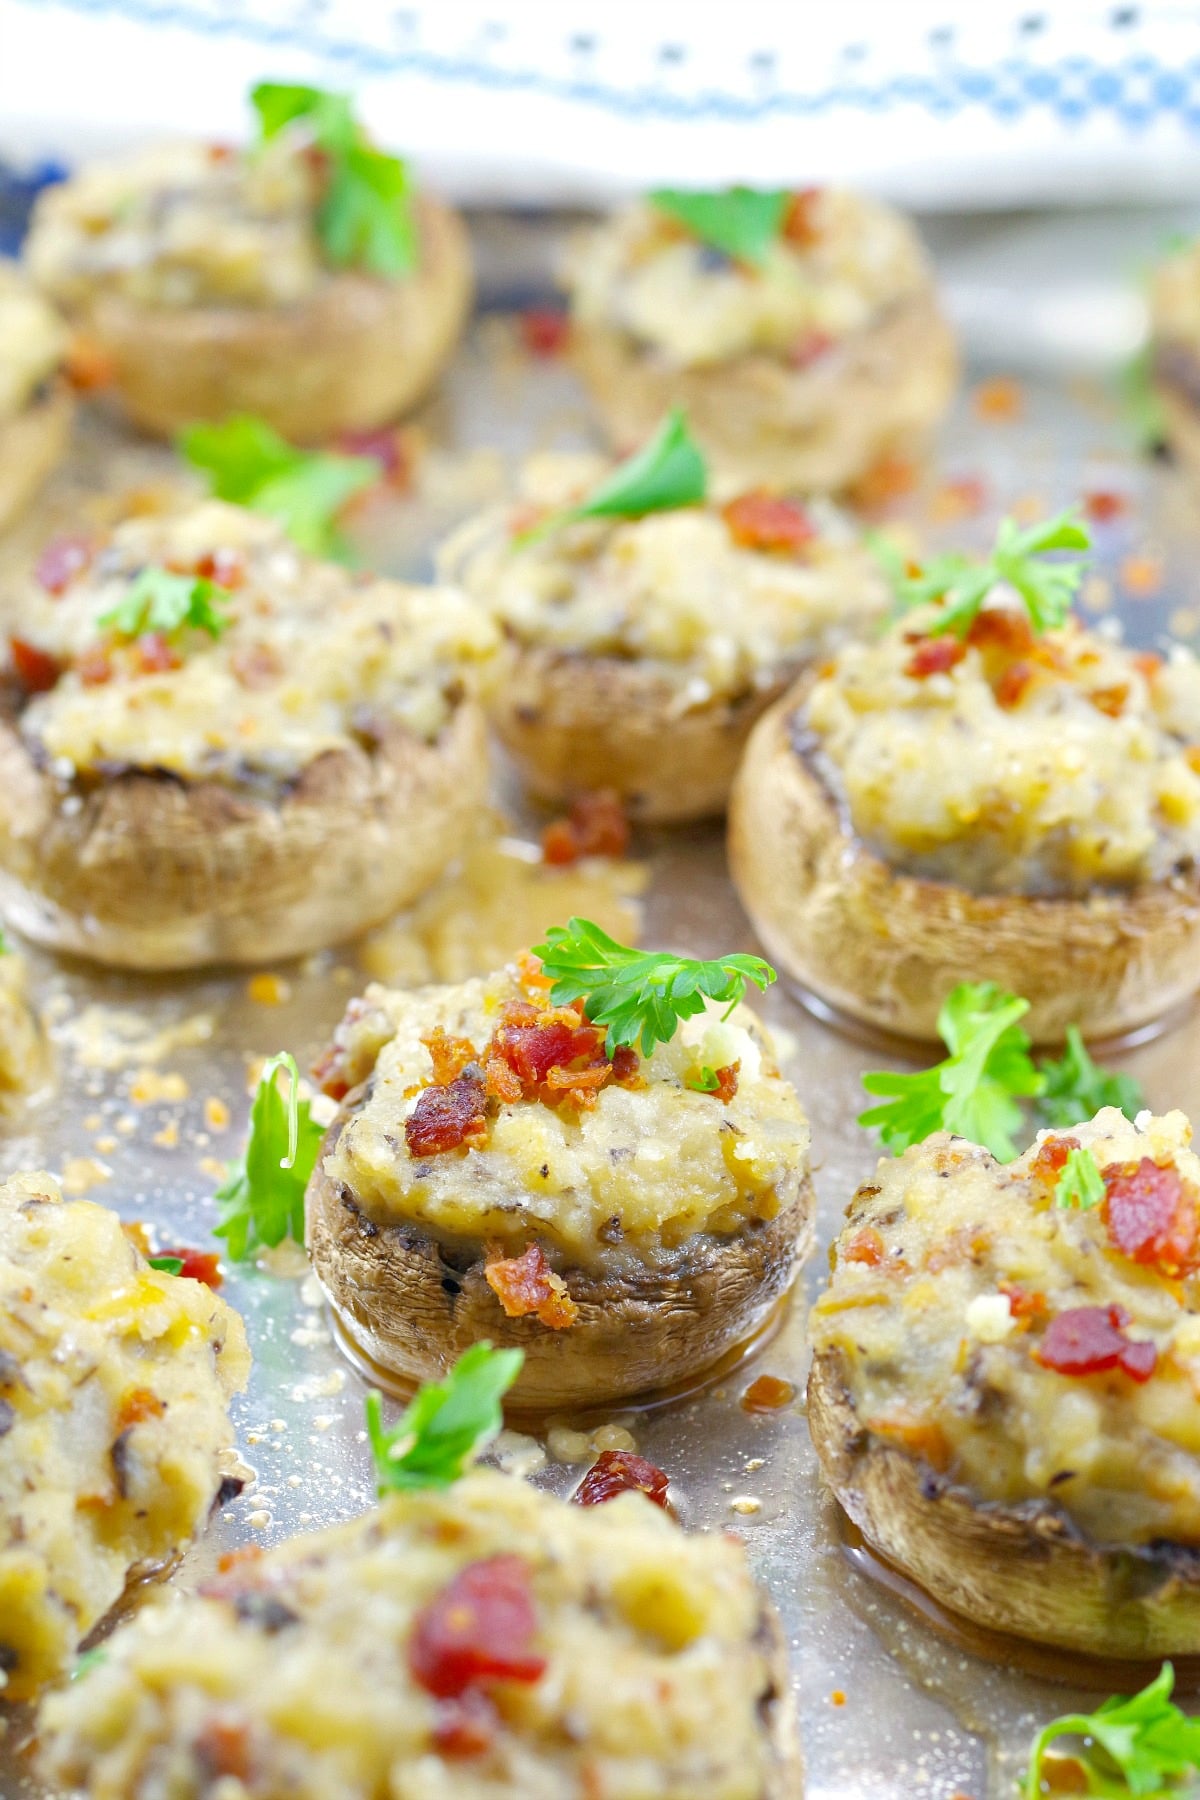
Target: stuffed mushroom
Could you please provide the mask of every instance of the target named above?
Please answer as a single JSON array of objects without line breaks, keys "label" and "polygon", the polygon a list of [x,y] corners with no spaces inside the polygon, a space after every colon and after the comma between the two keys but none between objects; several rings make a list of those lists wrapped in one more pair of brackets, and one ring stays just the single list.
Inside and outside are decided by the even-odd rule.
[{"label": "stuffed mushroom", "polygon": [[124,967],[164,969],[292,956],[353,936],[417,895],[452,858],[487,792],[486,727],[471,694],[496,645],[494,627],[465,597],[361,576],[301,556],[274,521],[212,501],[174,516],[126,521],[106,540],[65,539],[47,548],[17,608],[19,636],[11,637],[7,719],[0,727],[0,909],[29,938]]},{"label": "stuffed mushroom", "polygon": [[540,962],[527,958],[489,979],[399,993],[374,986],[351,1006],[316,1074],[327,1092],[342,1101],[308,1188],[308,1236],[313,1263],[351,1344],[375,1364],[409,1381],[434,1376],[482,1338],[525,1349],[514,1400],[530,1410],[603,1403],[690,1381],[761,1328],[790,1286],[812,1241],[808,1122],[752,1012],[700,1012],[645,1056],[626,1045],[613,1049],[579,1004],[555,1005]]},{"label": "stuffed mushroom", "polygon": [[960,632],[949,630],[943,601],[915,607],[870,644],[853,644],[764,715],[751,737],[730,805],[730,858],[735,884],[765,946],[807,991],[845,1015],[906,1036],[934,1039],[939,1005],[957,981],[990,979],[1032,1002],[1025,1025],[1037,1042],[1058,1041],[1072,1022],[1091,1038],[1142,1028],[1200,986],[1200,665],[1180,648],[1164,661],[1087,630],[1071,618],[1041,632],[999,587]]},{"label": "stuffed mushroom", "polygon": [[517,506],[497,508],[460,528],[442,551],[438,569],[486,606],[509,641],[508,669],[489,700],[492,725],[535,795],[559,804],[586,790],[615,789],[631,816],[650,822],[676,822],[723,811],[737,764],[753,722],[803,668],[876,619],[886,607],[886,586],[877,565],[833,506],[759,492],[742,494],[723,506],[693,503],[638,516],[572,517],[571,509],[608,473],[603,462],[589,457],[542,456],[525,466]]},{"label": "stuffed mushroom", "polygon": [[774,1612],[751,1578],[740,1545],[721,1535],[687,1537],[660,1507],[632,1492],[590,1509],[564,1504],[511,1478],[480,1470],[448,1490],[393,1494],[362,1518],[232,1563],[197,1595],[169,1608],[146,1609],[107,1644],[104,1662],[44,1705],[41,1722],[45,1775],[96,1800],[146,1800],[168,1790],[178,1800],[234,1791],[250,1800],[449,1800],[559,1800],[568,1794],[634,1800],[798,1800],[800,1783]]},{"label": "stuffed mushroom", "polygon": [[640,442],[670,404],[684,406],[718,476],[735,490],[758,485],[843,490],[885,456],[920,451],[951,400],[958,374],[954,341],[938,307],[929,266],[909,221],[876,200],[830,189],[762,195],[739,189],[723,195],[657,194],[591,229],[576,245],[566,277],[571,295],[573,352],[609,437],[618,449]]},{"label": "stuffed mushroom", "polygon": [[425,193],[413,194],[404,164],[373,147],[355,121],[344,96],[265,84],[253,96],[262,127],[259,143],[245,148],[183,143],[94,164],[39,197],[26,250],[27,265],[42,288],[80,324],[109,363],[114,390],[131,421],[149,432],[169,436],[193,421],[251,412],[288,437],[305,440],[384,424],[420,400],[450,358],[470,308],[473,281],[465,230],[455,213]]},{"label": "stuffed mushroom", "polygon": [[62,367],[68,346],[66,326],[55,311],[16,267],[0,261],[0,532],[14,522],[23,512],[66,452],[74,409],[71,389]]},{"label": "stuffed mushroom", "polygon": [[171,1561],[200,1528],[222,1490],[224,1453],[233,1445],[228,1402],[246,1383],[249,1361],[241,1319],[207,1285],[152,1268],[111,1211],[86,1201],[64,1201],[51,1175],[27,1172],[0,1187],[0,1697],[25,1700],[67,1667],[80,1643],[119,1600],[129,1581]]},{"label": "stuffed mushroom", "polygon": [[832,1283],[811,1311],[810,1425],[825,1473],[842,1505],[873,1547],[945,1606],[978,1624],[1068,1648],[1112,1657],[1153,1658],[1200,1651],[1200,1167],[1183,1114],[1139,1115],[1136,1125],[1110,1107],[1071,1131],[1045,1132],[1019,1160],[1000,1165],[986,1149],[943,1133],[889,1161],[856,1194],[835,1251]]}]

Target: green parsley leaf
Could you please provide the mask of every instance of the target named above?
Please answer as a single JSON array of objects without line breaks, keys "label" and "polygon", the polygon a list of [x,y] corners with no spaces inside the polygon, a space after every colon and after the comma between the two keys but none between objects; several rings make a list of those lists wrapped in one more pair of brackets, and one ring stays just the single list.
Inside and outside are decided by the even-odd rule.
[{"label": "green parsley leaf", "polygon": [[674,509],[701,503],[707,494],[707,469],[702,453],[688,430],[685,413],[679,408],[672,408],[653,437],[640,451],[619,465],[579,504],[549,516],[514,538],[514,545],[525,547],[564,525],[595,517],[638,518],[654,512]]},{"label": "green parsley leaf", "polygon": [[215,496],[279,520],[300,549],[318,557],[343,558],[347,548],[335,521],[350,497],[377,482],[381,476],[380,464],[373,458],[304,451],[289,444],[263,421],[245,414],[218,424],[196,424],[182,433],[177,444],[181,455],[208,477]]},{"label": "green parsley leaf", "polygon": [[410,272],[417,262],[417,241],[410,178],[404,161],[374,147],[355,118],[349,96],[307,86],[266,83],[255,86],[250,98],[259,116],[262,139],[265,143],[293,124],[304,123],[311,133],[313,142],[328,157],[328,183],[317,213],[317,230],[327,259],[333,267],[357,267],[391,279]]},{"label": "green parsley leaf", "polygon": [[655,207],[683,224],[693,236],[739,262],[761,267],[781,230],[791,195],[785,191],[763,191],[739,186],[718,193],[659,188],[648,196]]},{"label": "green parsley leaf", "polygon": [[942,1128],[987,1147],[999,1161],[1010,1161],[1018,1154],[1012,1137],[1024,1118],[1018,1098],[1039,1094],[1043,1082],[1029,1055],[1030,1039],[1017,1023],[1028,1010],[1028,1002],[1004,991],[994,983],[959,983],[945,1001],[938,1016],[938,1030],[950,1054],[936,1066],[916,1073],[874,1072],[862,1076],[866,1092],[883,1097],[885,1103],[861,1113],[858,1124],[878,1129],[883,1145],[897,1155]]},{"label": "green parsley leaf", "polygon": [[369,1391],[365,1403],[368,1436],[375,1463],[378,1493],[448,1487],[461,1476],[470,1461],[501,1429],[503,1422],[501,1399],[516,1379],[525,1357],[520,1349],[496,1350],[485,1340],[467,1350],[448,1373],[444,1382],[422,1385],[391,1432],[383,1429],[380,1393]]},{"label": "green parsley leaf", "polygon": [[1066,550],[1087,550],[1091,540],[1084,522],[1071,510],[1022,529],[1012,517],[1001,519],[990,558],[978,564],[957,551],[935,556],[915,577],[905,574],[893,582],[897,603],[902,612],[916,605],[936,602],[941,613],[924,629],[932,636],[953,632],[963,639],[992,591],[1002,585],[1013,589],[1023,602],[1035,633],[1063,625],[1080,586],[1086,565],[1080,558],[1047,562],[1041,559]]},{"label": "green parsley leaf", "polygon": [[96,1647],[79,1654],[69,1676],[70,1681],[74,1682],[83,1679],[88,1673],[108,1660],[107,1653],[102,1647]]},{"label": "green parsley leaf", "polygon": [[182,1258],[168,1255],[162,1256],[152,1256],[148,1258],[149,1265],[152,1269],[172,1275],[179,1275],[183,1266]]},{"label": "green parsley leaf", "polygon": [[1044,1765],[1049,1748],[1063,1737],[1084,1740],[1077,1758],[1083,1766],[1090,1793],[1154,1796],[1177,1791],[1177,1784],[1200,1767],[1200,1719],[1188,1717],[1171,1700],[1175,1674],[1169,1661],[1152,1682],[1133,1698],[1110,1697],[1093,1714],[1066,1714],[1052,1721],[1035,1737],[1023,1788],[1024,1800],[1040,1800]]},{"label": "green parsley leaf", "polygon": [[148,567],[141,569],[118,603],[99,616],[97,623],[117,635],[132,639],[147,633],[171,634],[185,627],[205,631],[216,640],[228,626],[230,620],[216,609],[231,603],[232,597],[227,590],[207,578],[179,574],[161,567]]},{"label": "green parsley leaf", "polygon": [[712,1093],[717,1091],[720,1085],[716,1072],[711,1067],[704,1065],[695,1076],[686,1079],[684,1085],[690,1090],[702,1093]]},{"label": "green parsley leaf", "polygon": [[1088,1052],[1078,1028],[1073,1025],[1067,1029],[1064,1054],[1061,1059],[1042,1059],[1039,1065],[1044,1079],[1043,1090],[1036,1103],[1037,1116],[1046,1124],[1061,1128],[1090,1119],[1104,1106],[1117,1106],[1132,1122],[1145,1105],[1144,1095],[1138,1082],[1128,1074],[1109,1071],[1097,1065]]},{"label": "green parsley leaf", "polygon": [[550,998],[557,1006],[584,999],[588,1017],[594,1024],[607,1026],[607,1047],[610,1054],[617,1046],[638,1044],[643,1055],[650,1056],[657,1043],[670,1041],[683,1020],[705,1011],[706,999],[725,1004],[730,1012],[743,996],[748,980],[763,990],[777,978],[774,970],[761,958],[741,953],[710,961],[678,957],[666,952],[645,952],[620,944],[592,922],[573,916],[565,927],[551,927],[535,950],[551,983]]},{"label": "green parsley leaf", "polygon": [[[226,1239],[231,1260],[246,1261],[259,1249],[273,1247],[289,1236],[299,1243],[304,1236],[304,1195],[323,1137],[323,1128],[311,1118],[310,1102],[299,1099],[299,1072],[294,1058],[286,1053],[273,1057],[263,1069],[251,1111],[249,1136],[243,1158],[230,1164],[227,1176],[215,1195],[223,1210],[213,1234]],[[286,1100],[275,1079],[281,1070],[289,1076]]]},{"label": "green parsley leaf", "polygon": [[1059,1207],[1089,1210],[1104,1199],[1105,1189],[1099,1168],[1091,1151],[1083,1148],[1074,1148],[1069,1153],[1055,1186],[1055,1202]]},{"label": "green parsley leaf", "polygon": [[4,930],[0,927],[0,956],[6,955],[12,953],[12,946]]}]

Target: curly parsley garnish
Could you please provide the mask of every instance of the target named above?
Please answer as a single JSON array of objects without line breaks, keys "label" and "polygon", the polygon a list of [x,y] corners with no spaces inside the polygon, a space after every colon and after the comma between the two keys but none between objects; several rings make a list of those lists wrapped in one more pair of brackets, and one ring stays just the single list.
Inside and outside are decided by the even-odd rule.
[{"label": "curly parsley garnish", "polygon": [[503,1424],[501,1400],[516,1379],[525,1357],[520,1349],[496,1350],[485,1340],[467,1350],[448,1373],[444,1382],[422,1385],[392,1430],[384,1430],[380,1392],[371,1390],[365,1400],[367,1432],[375,1464],[378,1493],[448,1487],[461,1476],[471,1460],[497,1435]]},{"label": "curly parsley garnish", "polygon": [[938,1030],[950,1055],[934,1066],[918,1072],[873,1072],[863,1076],[863,1087],[886,1102],[859,1115],[858,1124],[878,1129],[883,1145],[897,1155],[942,1128],[987,1147],[1000,1162],[1010,1161],[1018,1154],[1013,1135],[1024,1123],[1021,1100],[1035,1101],[1049,1123],[1061,1127],[1088,1120],[1104,1105],[1118,1105],[1131,1119],[1142,1104],[1141,1091],[1131,1077],[1106,1072],[1092,1061],[1075,1026],[1067,1031],[1067,1050],[1060,1062],[1045,1058],[1035,1066],[1028,1037],[1019,1024],[1030,1003],[990,982],[958,984],[947,997],[938,1016]]},{"label": "curly parsley garnish", "polygon": [[780,234],[792,195],[785,191],[760,191],[739,185],[725,191],[709,192],[659,188],[648,196],[655,208],[683,224],[694,237],[736,261],[759,268],[765,261],[771,247]]},{"label": "curly parsley garnish", "polygon": [[940,611],[923,629],[932,637],[950,632],[964,638],[991,592],[1001,585],[1012,589],[1024,604],[1034,631],[1038,633],[1063,625],[1078,592],[1086,566],[1085,559],[1061,559],[1057,552],[1089,549],[1091,540],[1085,524],[1072,509],[1023,529],[1010,516],[1001,520],[990,557],[979,563],[957,551],[935,556],[915,575],[888,566],[900,611],[931,602],[939,603]]},{"label": "curly parsley garnish", "polygon": [[1100,1203],[1105,1198],[1105,1188],[1099,1168],[1091,1151],[1079,1147],[1071,1149],[1055,1186],[1055,1202],[1060,1207],[1089,1210]]},{"label": "curly parsley garnish", "polygon": [[553,513],[513,539],[518,547],[534,542],[562,526],[590,518],[609,517],[637,518],[656,512],[702,503],[707,494],[707,469],[702,453],[689,432],[684,412],[677,407],[671,410],[651,440],[641,450],[614,469],[584,500],[569,508]]},{"label": "curly parsley garnish", "polygon": [[1189,1717],[1171,1701],[1175,1672],[1168,1661],[1154,1680],[1132,1698],[1110,1697],[1093,1714],[1067,1714],[1053,1720],[1035,1738],[1023,1787],[1024,1800],[1040,1800],[1046,1756],[1052,1745],[1062,1738],[1081,1739],[1081,1747],[1072,1758],[1082,1766],[1088,1794],[1162,1796],[1174,1793],[1189,1775],[1200,1769],[1200,1719]]},{"label": "curly parsley garnish", "polygon": [[142,568],[120,600],[97,618],[99,626],[129,640],[152,632],[168,636],[186,627],[206,632],[215,640],[228,628],[229,620],[219,609],[232,603],[229,591],[207,578],[176,573],[161,567]]},{"label": "curly parsley garnish", "polygon": [[147,1259],[150,1269],[176,1276],[180,1275],[183,1265],[182,1257],[168,1255],[152,1255]]},{"label": "curly parsley garnish", "polygon": [[557,1006],[583,999],[590,1022],[607,1027],[608,1053],[623,1045],[636,1045],[648,1057],[658,1043],[670,1041],[683,1020],[703,1012],[708,999],[732,1009],[743,997],[748,981],[764,990],[777,978],[774,969],[759,957],[739,953],[707,962],[663,952],[643,951],[619,944],[593,922],[573,916],[565,927],[550,927],[544,943],[534,948],[551,983],[550,998]]},{"label": "curly parsley garnish", "polygon": [[[215,1195],[223,1210],[213,1234],[226,1239],[230,1259],[243,1262],[261,1249],[275,1247],[287,1237],[302,1243],[304,1234],[304,1196],[323,1135],[323,1127],[312,1119],[310,1103],[299,1098],[299,1073],[294,1057],[285,1053],[269,1059],[262,1072],[251,1111],[249,1135],[244,1156],[230,1165],[227,1176]],[[286,1098],[275,1079],[282,1070],[289,1078]]]},{"label": "curly parsley garnish", "polygon": [[184,431],[177,442],[181,456],[207,475],[213,495],[278,520],[299,548],[313,556],[343,559],[348,551],[336,520],[350,498],[381,480],[381,465],[373,458],[299,449],[286,441],[263,420],[243,414],[218,424],[197,424]]},{"label": "curly parsley garnish", "polygon": [[264,83],[253,88],[250,99],[258,114],[264,143],[293,124],[302,123],[328,162],[328,181],[317,214],[317,230],[326,258],[334,268],[355,267],[392,279],[412,271],[417,259],[417,236],[412,207],[411,185],[405,162],[374,147],[355,118],[350,96],[303,85]]}]

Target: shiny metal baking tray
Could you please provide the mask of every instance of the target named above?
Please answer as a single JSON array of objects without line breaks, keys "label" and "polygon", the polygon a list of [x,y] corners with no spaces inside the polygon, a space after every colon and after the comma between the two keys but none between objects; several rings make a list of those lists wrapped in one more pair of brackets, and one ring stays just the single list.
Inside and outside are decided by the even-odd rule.
[{"label": "shiny metal baking tray", "polygon": [[[554,1491],[570,1491],[597,1425],[619,1423],[671,1477],[688,1528],[738,1530],[785,1621],[813,1800],[1011,1797],[1034,1723],[1139,1676],[1135,1670],[1073,1670],[1067,1657],[1034,1655],[1020,1668],[994,1646],[930,1620],[849,1539],[821,1486],[803,1412],[805,1302],[819,1286],[844,1206],[876,1154],[853,1121],[862,1104],[859,1075],[889,1053],[840,1036],[776,987],[763,1009],[787,1035],[786,1065],[813,1119],[820,1246],[778,1334],[704,1392],[652,1408],[554,1424],[546,1445],[518,1435],[503,1441],[504,1460]],[[208,1242],[221,1163],[241,1149],[255,1060],[284,1047],[309,1060],[366,976],[358,951],[315,956],[303,965],[220,977],[131,980],[33,954],[35,982],[57,1046],[58,1085],[14,1123],[0,1146],[4,1171],[45,1164],[81,1191],[157,1228],[161,1241]],[[1085,594],[1097,617],[1120,617],[1141,644],[1200,626],[1200,527],[1176,474],[1133,453],[1120,413],[1101,381],[1027,374],[1018,387],[979,388],[996,370],[974,363],[935,471],[888,514],[936,541],[985,539],[999,511],[1050,509],[1086,492],[1119,494],[1126,506],[1101,532],[1099,571]],[[195,1584],[226,1548],[251,1540],[266,1544],[358,1513],[373,1492],[362,1428],[363,1377],[340,1355],[313,1279],[286,1258],[279,1273],[233,1271],[224,1291],[246,1317],[255,1359],[250,1391],[235,1407],[241,1454],[257,1477],[178,1570],[177,1586]],[[527,447],[586,439],[586,408],[565,368],[526,357],[512,316],[493,311],[480,319],[442,395],[413,435],[416,493],[375,503],[354,525],[363,559],[398,573],[427,573],[429,544],[440,529],[503,487],[506,460]],[[726,875],[718,829],[651,835],[634,846],[645,867],[643,938],[706,955],[752,943]],[[4,548],[0,576],[35,540],[105,490],[149,489],[170,476],[170,457],[93,419],[38,517]],[[1139,1076],[1156,1111],[1179,1105],[1200,1118],[1200,1018],[1194,1013],[1118,1060]],[[526,299],[545,281],[546,239],[537,225],[484,221],[485,284]],[[0,1789],[8,1797],[37,1793],[28,1773],[29,1716],[11,1716],[0,1744]],[[751,1415],[740,1402],[750,1379],[767,1371],[795,1384],[794,1404]],[[394,934],[368,954],[402,962]],[[1037,286],[1024,290],[1025,323],[1038,320]],[[1127,266],[1113,237],[1112,269]]]}]

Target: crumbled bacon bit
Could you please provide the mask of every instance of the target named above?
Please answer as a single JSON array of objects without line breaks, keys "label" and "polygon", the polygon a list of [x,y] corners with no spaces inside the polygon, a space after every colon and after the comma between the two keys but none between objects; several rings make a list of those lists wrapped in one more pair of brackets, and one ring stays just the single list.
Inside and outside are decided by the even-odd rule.
[{"label": "crumbled bacon bit", "polygon": [[647,1459],[633,1453],[615,1449],[601,1452],[572,1497],[573,1503],[584,1506],[603,1504],[623,1492],[640,1491],[660,1507],[666,1507],[670,1477]]},{"label": "crumbled bacon bit", "polygon": [[178,1274],[179,1278],[196,1280],[214,1290],[219,1289],[222,1284],[223,1278],[220,1270],[218,1254],[184,1246],[167,1246],[153,1252],[156,1257],[176,1258],[182,1263]]},{"label": "crumbled bacon bit", "polygon": [[495,1706],[485,1693],[477,1689],[469,1689],[460,1696],[443,1700],[438,1705],[432,1735],[433,1746],[445,1758],[452,1761],[468,1760],[486,1754],[492,1747],[500,1722],[500,1717]]},{"label": "crumbled bacon bit", "polygon": [[121,1432],[150,1419],[163,1417],[166,1410],[165,1403],[149,1389],[139,1387],[131,1390],[124,1396],[116,1414],[116,1430]]},{"label": "crumbled bacon bit", "polygon": [[344,454],[372,459],[380,465],[380,478],[397,491],[405,492],[411,490],[414,473],[404,433],[400,428],[381,428],[372,430],[349,430],[339,434],[338,447]]},{"label": "crumbled bacon bit", "polygon": [[524,1085],[515,1070],[501,1056],[489,1056],[484,1065],[485,1083],[488,1094],[505,1104],[514,1104],[524,1097]]},{"label": "crumbled bacon bit", "polygon": [[262,690],[274,684],[282,674],[282,666],[276,651],[266,644],[250,644],[237,647],[230,656],[230,667],[235,678],[241,686],[249,690]]},{"label": "crumbled bacon bit", "polygon": [[1101,1171],[1106,1193],[1102,1211],[1112,1247],[1136,1262],[1153,1265],[1170,1278],[1192,1273],[1200,1266],[1200,1223],[1197,1216],[1197,1194],[1186,1185],[1174,1164],[1161,1165],[1145,1156],[1136,1164],[1111,1164]]},{"label": "crumbled bacon bit", "polygon": [[639,1055],[632,1045],[621,1045],[616,1047],[611,1058],[612,1078],[619,1085],[641,1084]]},{"label": "crumbled bacon bit", "polygon": [[743,1394],[740,1403],[743,1410],[753,1414],[773,1412],[790,1405],[795,1398],[796,1390],[794,1384],[782,1378],[767,1373],[754,1378]]},{"label": "crumbled bacon bit", "polygon": [[244,1724],[213,1717],[206,1722],[194,1742],[194,1751],[207,1779],[206,1784],[227,1779],[245,1784],[251,1780],[252,1772],[248,1727]]},{"label": "crumbled bacon bit", "polygon": [[199,558],[195,566],[195,573],[199,576],[213,581],[226,589],[235,589],[244,583],[246,576],[245,558],[241,551],[225,546],[205,554]]},{"label": "crumbled bacon bit", "polygon": [[1034,663],[1024,660],[1019,660],[1000,672],[992,684],[997,703],[1003,710],[1011,710],[1018,706],[1036,679],[1039,671]]},{"label": "crumbled bacon bit", "polygon": [[138,666],[141,672],[147,674],[164,673],[182,667],[182,658],[162,632],[143,633],[137,640],[135,649]]},{"label": "crumbled bacon bit", "polygon": [[1031,654],[1038,644],[1026,612],[1004,607],[992,607],[981,610],[973,619],[967,635],[967,643],[982,650],[995,650],[1011,658]]},{"label": "crumbled bacon bit", "polygon": [[571,330],[569,318],[562,310],[549,307],[534,307],[524,310],[520,316],[520,332],[524,347],[530,355],[543,360],[553,359],[563,354],[569,343]]},{"label": "crumbled bacon bit", "polygon": [[1127,511],[1129,503],[1126,496],[1111,490],[1094,490],[1085,494],[1083,498],[1084,509],[1088,518],[1096,523],[1107,523]]},{"label": "crumbled bacon bit", "polygon": [[884,507],[891,501],[911,493],[918,485],[919,471],[914,461],[892,454],[884,454],[852,486],[849,491],[853,504],[862,509],[872,510]]},{"label": "crumbled bacon bit", "polygon": [[1131,658],[1132,663],[1145,680],[1152,682],[1163,668],[1163,658],[1155,652],[1137,652]]},{"label": "crumbled bacon bit", "polygon": [[499,1555],[467,1565],[417,1616],[409,1644],[409,1669],[419,1685],[440,1699],[456,1698],[482,1683],[499,1680],[531,1684],[539,1681],[547,1663],[531,1649],[537,1629],[529,1565],[518,1555]]},{"label": "crumbled bacon bit", "polygon": [[473,1076],[461,1076],[446,1086],[429,1086],[420,1093],[415,1106],[405,1123],[405,1139],[410,1154],[416,1158],[439,1154],[464,1146],[480,1145],[485,1139],[487,1131],[485,1083]]},{"label": "crumbled bacon bit", "polygon": [[803,369],[811,366],[827,355],[836,347],[837,339],[829,333],[816,328],[809,328],[801,333],[794,341],[787,354],[788,363],[794,368]]},{"label": "crumbled bacon bit", "polygon": [[79,393],[89,393],[99,391],[111,385],[115,379],[116,371],[113,359],[99,343],[89,337],[77,335],[72,340],[67,350],[63,365],[65,375],[72,388]]},{"label": "crumbled bacon bit", "polygon": [[1011,1317],[1018,1321],[1026,1321],[1035,1320],[1046,1316],[1048,1308],[1045,1296],[1040,1292],[1027,1290],[1016,1284],[1007,1284],[1001,1283],[998,1290],[1008,1299]]},{"label": "crumbled bacon bit", "polygon": [[712,1097],[725,1104],[729,1103],[737,1094],[740,1066],[740,1060],[732,1064],[720,1067],[713,1071],[717,1086],[711,1090]]},{"label": "crumbled bacon bit", "polygon": [[1019,417],[1023,409],[1024,401],[1023,392],[1018,382],[1010,378],[998,377],[980,383],[973,396],[974,409],[979,417],[992,421],[1010,421]]},{"label": "crumbled bacon bit", "polygon": [[760,489],[735,497],[722,508],[722,515],[733,540],[739,547],[770,553],[793,554],[816,538],[817,533],[805,509],[795,501]]},{"label": "crumbled bacon bit", "polygon": [[30,693],[48,692],[55,686],[62,672],[61,665],[55,657],[20,637],[9,636],[9,649],[13,669],[22,686]]},{"label": "crumbled bacon bit", "polygon": [[877,1267],[883,1262],[886,1251],[884,1241],[879,1231],[871,1227],[864,1227],[855,1233],[841,1255],[841,1261],[873,1267]]},{"label": "crumbled bacon bit", "polygon": [[469,1039],[447,1034],[438,1027],[431,1036],[420,1040],[429,1051],[433,1064],[433,1083],[439,1086],[447,1086],[459,1077],[468,1064],[477,1060],[477,1054],[474,1046]]},{"label": "crumbled bacon bit", "polygon": [[535,1314],[541,1323],[552,1330],[564,1329],[575,1323],[579,1310],[571,1298],[565,1281],[550,1268],[539,1244],[530,1243],[520,1257],[504,1258],[496,1246],[488,1246],[485,1265],[486,1280],[499,1299],[506,1316],[513,1319]]},{"label": "crumbled bacon bit", "polygon": [[1123,1333],[1131,1317],[1119,1304],[1106,1307],[1079,1307],[1061,1312],[1052,1319],[1034,1353],[1036,1360],[1046,1367],[1062,1374],[1077,1377],[1120,1369],[1137,1383],[1145,1383],[1153,1374],[1157,1364],[1157,1350],[1151,1341],[1132,1341]]},{"label": "crumbled bacon bit", "polygon": [[1054,1187],[1071,1151],[1080,1148],[1080,1141],[1072,1135],[1050,1136],[1043,1139],[1030,1163],[1029,1172],[1030,1178],[1046,1186]]},{"label": "crumbled bacon bit", "polygon": [[1123,683],[1103,688],[1088,690],[1086,696],[1092,705],[1108,717],[1116,719],[1121,717],[1129,698],[1130,692],[1128,684]]},{"label": "crumbled bacon bit", "polygon": [[81,534],[63,534],[54,537],[43,547],[35,566],[35,577],[45,591],[56,597],[60,596],[74,580],[90,566],[97,548],[93,539]]},{"label": "crumbled bacon bit", "polygon": [[542,835],[543,860],[551,866],[564,866],[591,856],[622,857],[629,847],[630,827],[619,796],[614,790],[607,789],[581,795],[572,802],[566,819],[554,819],[544,829]]},{"label": "crumbled bacon bit", "polygon": [[74,667],[83,685],[92,687],[106,684],[113,677],[114,667],[109,649],[102,645],[93,645],[82,651],[75,661]]},{"label": "crumbled bacon bit", "polygon": [[210,161],[216,164],[221,164],[233,160],[236,154],[234,147],[227,143],[215,141],[207,144],[207,154]]},{"label": "crumbled bacon bit", "polygon": [[948,673],[966,656],[966,645],[950,633],[942,636],[919,638],[913,652],[905,667],[904,674],[916,679],[922,679],[934,674]]},{"label": "crumbled bacon bit", "polygon": [[781,230],[784,238],[801,247],[810,247],[818,242],[821,236],[820,206],[822,191],[819,187],[810,187],[794,192],[790,197],[784,213]]},{"label": "crumbled bacon bit", "polygon": [[593,1055],[599,1044],[599,1034],[594,1027],[580,1027],[576,1016],[549,1012],[542,1021],[502,1021],[492,1038],[492,1051],[508,1063],[525,1085],[532,1087],[546,1080],[551,1072],[559,1073],[575,1059]]}]

